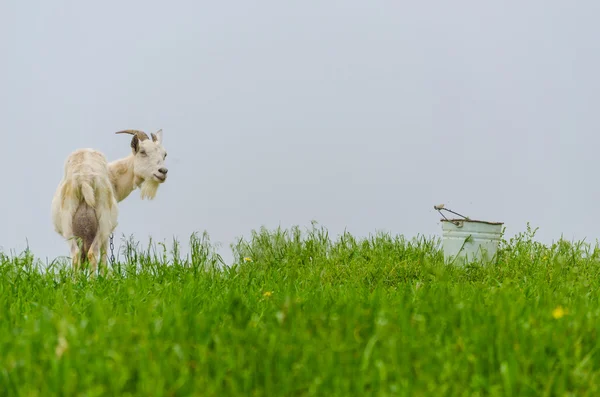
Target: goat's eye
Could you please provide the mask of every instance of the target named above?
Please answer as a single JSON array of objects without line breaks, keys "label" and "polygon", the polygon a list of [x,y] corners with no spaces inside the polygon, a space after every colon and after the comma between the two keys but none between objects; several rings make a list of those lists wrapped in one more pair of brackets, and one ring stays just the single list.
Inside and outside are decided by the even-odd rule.
[{"label": "goat's eye", "polygon": [[142,156],[146,156],[146,151],[142,151],[144,150],[140,151],[140,153]]}]

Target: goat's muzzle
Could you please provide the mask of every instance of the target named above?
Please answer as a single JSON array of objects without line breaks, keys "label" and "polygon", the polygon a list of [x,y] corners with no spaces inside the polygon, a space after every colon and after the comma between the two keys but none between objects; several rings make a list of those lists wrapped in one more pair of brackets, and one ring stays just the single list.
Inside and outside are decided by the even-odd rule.
[{"label": "goat's muzzle", "polygon": [[165,181],[167,176],[168,169],[163,167],[159,169],[158,168],[158,172],[154,174],[154,177],[161,183]]}]

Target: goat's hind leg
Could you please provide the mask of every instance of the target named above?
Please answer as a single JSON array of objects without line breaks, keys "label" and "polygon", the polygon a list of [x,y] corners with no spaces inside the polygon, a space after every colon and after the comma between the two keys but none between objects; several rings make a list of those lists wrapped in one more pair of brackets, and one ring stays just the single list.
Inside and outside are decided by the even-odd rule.
[{"label": "goat's hind leg", "polygon": [[117,221],[118,209],[116,200],[112,194],[108,194],[106,198],[106,205],[101,212],[102,215],[98,218],[99,230],[98,229],[100,252],[100,261],[104,275],[107,275],[108,271],[108,244],[111,233],[113,232],[118,223]]},{"label": "goat's hind leg", "polygon": [[63,219],[62,224],[62,232],[63,236],[68,242],[70,246],[71,259],[72,263],[73,270],[76,271],[80,268],[81,260],[80,239],[74,235],[70,221],[66,219]]},{"label": "goat's hind leg", "polygon": [[108,259],[107,248],[106,239],[102,239],[101,243],[100,244],[100,262],[99,260],[101,270],[102,272],[105,277],[108,273]]},{"label": "goat's hind leg", "polygon": [[87,253],[88,261],[90,265],[90,274],[95,277],[98,266],[98,263],[101,258],[102,254],[100,250],[100,241],[97,235],[93,240]]},{"label": "goat's hind leg", "polygon": [[81,251],[79,245],[79,240],[76,236],[72,236],[69,240],[70,244],[72,262],[72,266],[74,271],[78,271],[81,265]]},{"label": "goat's hind leg", "polygon": [[106,238],[102,238],[98,235],[93,241],[88,252],[88,256],[92,274],[96,273],[97,269],[99,275],[101,270],[105,277],[108,271],[108,262]]}]

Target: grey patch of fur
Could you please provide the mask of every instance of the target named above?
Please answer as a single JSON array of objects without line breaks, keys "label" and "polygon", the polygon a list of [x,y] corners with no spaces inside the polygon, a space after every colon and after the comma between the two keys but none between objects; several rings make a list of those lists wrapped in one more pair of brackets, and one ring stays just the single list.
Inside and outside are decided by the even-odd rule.
[{"label": "grey patch of fur", "polygon": [[73,217],[72,226],[73,234],[82,240],[81,261],[82,263],[87,261],[87,254],[90,248],[98,230],[98,221],[96,217],[95,209],[91,207],[84,202],[81,202],[78,207]]}]

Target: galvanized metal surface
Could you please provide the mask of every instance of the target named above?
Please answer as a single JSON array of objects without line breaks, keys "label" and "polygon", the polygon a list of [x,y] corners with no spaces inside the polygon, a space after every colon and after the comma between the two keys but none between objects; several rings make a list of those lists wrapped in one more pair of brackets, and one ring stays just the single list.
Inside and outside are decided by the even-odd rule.
[{"label": "galvanized metal surface", "polygon": [[476,261],[487,262],[493,259],[498,249],[503,225],[503,222],[491,222],[460,219],[454,219],[452,220],[442,220],[443,241],[443,246],[444,256],[446,260],[455,264],[464,264],[465,262]]}]

